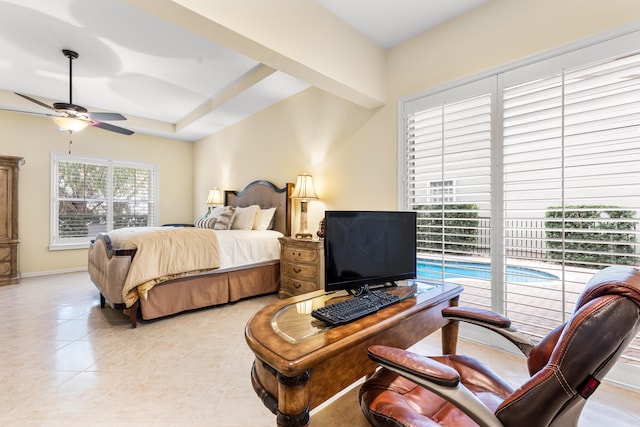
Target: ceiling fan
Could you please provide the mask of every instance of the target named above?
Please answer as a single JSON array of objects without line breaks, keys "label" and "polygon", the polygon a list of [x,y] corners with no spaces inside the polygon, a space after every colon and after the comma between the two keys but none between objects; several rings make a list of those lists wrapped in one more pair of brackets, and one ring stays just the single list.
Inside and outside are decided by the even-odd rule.
[{"label": "ceiling fan", "polygon": [[30,113],[34,114],[44,115],[52,117],[54,122],[62,129],[70,131],[77,131],[83,129],[89,125],[102,129],[125,135],[130,135],[134,133],[133,131],[104,122],[111,121],[127,120],[124,116],[118,113],[98,112],[90,112],[85,108],[79,105],[73,104],[72,97],[72,61],[78,58],[79,54],[73,50],[63,49],[62,52],[69,60],[69,103],[57,102],[51,106],[29,96],[15,92],[15,94],[30,101],[50,110],[54,110],[54,113]]}]

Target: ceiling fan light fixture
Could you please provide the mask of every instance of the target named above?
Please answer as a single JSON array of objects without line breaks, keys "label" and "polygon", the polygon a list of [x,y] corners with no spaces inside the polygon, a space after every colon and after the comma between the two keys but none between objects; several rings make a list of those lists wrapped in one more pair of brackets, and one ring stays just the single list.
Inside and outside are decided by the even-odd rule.
[{"label": "ceiling fan light fixture", "polygon": [[85,121],[70,117],[54,117],[53,120],[59,127],[61,130],[77,132],[83,129],[89,125],[89,123]]}]

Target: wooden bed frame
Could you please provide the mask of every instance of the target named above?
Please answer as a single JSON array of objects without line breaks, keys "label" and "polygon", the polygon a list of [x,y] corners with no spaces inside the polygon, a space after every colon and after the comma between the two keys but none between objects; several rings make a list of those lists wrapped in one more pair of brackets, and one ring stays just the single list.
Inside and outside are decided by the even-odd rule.
[{"label": "wooden bed frame", "polygon": [[[139,299],[129,310],[129,316],[132,328],[136,327],[139,314],[144,321],[166,316],[189,310],[223,304],[250,297],[279,291],[280,267],[279,260],[254,266],[242,267],[184,277],[157,284],[149,291],[147,299]],[[135,250],[122,250],[112,247],[107,233],[100,233],[89,247],[88,260],[88,268],[91,279],[100,292],[100,305],[103,309],[108,304],[115,309],[125,308],[121,292],[131,261],[135,255]],[[273,229],[281,232],[286,236],[291,235],[291,213],[290,198],[293,188],[293,183],[287,183],[282,189],[267,181],[259,180],[251,183],[241,191],[225,191],[225,205],[244,207],[257,204],[262,208],[276,207]]]}]

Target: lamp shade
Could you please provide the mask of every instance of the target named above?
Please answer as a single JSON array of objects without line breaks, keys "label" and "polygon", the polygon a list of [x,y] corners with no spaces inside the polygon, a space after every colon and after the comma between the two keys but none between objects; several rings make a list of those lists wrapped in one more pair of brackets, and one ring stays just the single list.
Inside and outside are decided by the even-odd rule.
[{"label": "lamp shade", "polygon": [[223,204],[223,201],[222,192],[220,189],[214,187],[214,188],[210,189],[208,195],[208,197],[206,203],[212,205]]},{"label": "lamp shade", "polygon": [[304,173],[297,176],[297,179],[294,190],[290,198],[300,199],[305,200],[318,199],[314,189],[313,180],[312,176],[306,173]]},{"label": "lamp shade", "polygon": [[70,117],[53,117],[53,121],[63,130],[72,131],[79,131],[87,127],[89,123],[85,121]]}]

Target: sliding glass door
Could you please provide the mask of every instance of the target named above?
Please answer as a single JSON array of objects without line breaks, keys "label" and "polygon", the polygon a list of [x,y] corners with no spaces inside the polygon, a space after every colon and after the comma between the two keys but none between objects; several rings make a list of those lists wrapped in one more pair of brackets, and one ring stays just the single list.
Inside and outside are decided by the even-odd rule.
[{"label": "sliding glass door", "polygon": [[[586,282],[597,271],[609,265],[640,266],[640,53],[629,49],[638,45],[640,34],[633,35],[509,70],[484,78],[407,100],[401,104],[403,135],[400,142],[403,187],[402,208],[418,211],[418,271],[424,279],[456,281],[465,287],[461,303],[496,310],[509,316],[517,327],[537,340],[566,320]],[[637,339],[624,357],[626,362],[640,367],[640,344]]]}]

